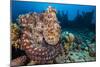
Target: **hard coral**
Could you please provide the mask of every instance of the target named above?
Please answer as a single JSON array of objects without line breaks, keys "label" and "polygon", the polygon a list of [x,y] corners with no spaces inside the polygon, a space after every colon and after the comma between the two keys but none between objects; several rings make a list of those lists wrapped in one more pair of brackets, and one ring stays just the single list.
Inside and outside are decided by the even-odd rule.
[{"label": "hard coral", "polygon": [[15,23],[13,24],[12,22],[11,27],[11,42],[12,46],[16,47],[14,48],[19,48],[19,28],[17,24]]},{"label": "hard coral", "polygon": [[62,33],[62,37],[64,48],[65,55],[66,54],[68,54],[70,49],[71,49],[73,43],[75,39],[75,36],[73,34],[66,31]]}]

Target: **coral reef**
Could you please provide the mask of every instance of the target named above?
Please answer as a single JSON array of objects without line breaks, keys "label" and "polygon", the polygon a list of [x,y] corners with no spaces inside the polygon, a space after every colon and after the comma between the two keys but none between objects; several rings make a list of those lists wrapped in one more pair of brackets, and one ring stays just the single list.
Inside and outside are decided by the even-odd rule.
[{"label": "coral reef", "polygon": [[73,44],[75,40],[75,38],[74,34],[70,33],[67,31],[66,31],[62,33],[61,36],[62,38],[61,39],[63,47],[62,46],[63,50],[62,48],[62,54],[59,55],[56,59],[57,63],[67,63],[68,61],[68,57],[70,53],[70,51],[72,48]]},{"label": "coral reef", "polygon": [[[57,15],[57,11],[53,8],[50,6],[48,6],[47,10],[45,12],[39,13],[34,12],[25,14],[19,15],[18,19],[17,24],[13,23],[11,25],[11,45],[16,48],[26,53],[24,55],[20,56],[16,57],[18,58],[13,58],[11,62],[11,66],[29,65],[44,64],[61,63],[77,62],[90,61],[94,61],[96,58],[96,45],[95,40],[96,42],[96,36],[94,32],[90,32],[87,28],[87,25],[86,28],[87,29],[79,30],[81,29],[76,29],[80,27],[81,24],[76,23],[77,20],[72,21],[69,21],[67,16],[66,14],[61,17],[62,16],[55,16]],[[75,26],[74,28],[74,23],[70,23],[64,24],[67,22],[73,22],[75,21]],[[62,19],[62,23],[61,23],[58,21],[59,17],[61,21]],[[27,59],[29,62],[26,63]],[[79,19],[79,20],[81,19],[77,18],[75,19]],[[85,26],[81,25],[84,27],[85,27]],[[60,27],[63,26],[63,28]],[[69,27],[70,29],[67,28]],[[65,30],[63,29],[66,28]],[[78,25],[79,27],[77,27]],[[69,26],[66,26],[67,25]]]},{"label": "coral reef", "polygon": [[12,22],[11,27],[11,42],[12,46],[16,47],[14,48],[19,48],[19,39],[20,41],[19,36],[19,28],[17,24],[15,23],[13,24]]},{"label": "coral reef", "polygon": [[96,48],[95,43],[91,43],[90,45],[89,43],[89,55],[92,57],[96,57]]},{"label": "coral reef", "polygon": [[[84,35],[84,31],[79,31],[79,29],[76,33],[76,29],[74,33],[73,31],[74,31],[73,29],[72,31],[67,29],[67,30],[62,32],[61,35],[61,40],[63,47],[64,51],[62,55],[59,55],[56,59],[57,63],[71,63],[80,62],[95,61],[96,59],[96,48],[95,50],[96,46],[93,35],[95,34],[90,35],[92,34],[86,35]],[[74,34],[72,35],[74,36],[73,39],[74,37],[72,44],[70,44],[70,46],[66,44],[67,42],[68,44],[69,40],[67,40],[69,32],[68,31],[69,31]]]},{"label": "coral reef", "polygon": [[71,47],[75,39],[75,36],[73,34],[66,31],[62,33],[62,40],[64,48],[66,52],[69,52],[69,50]]}]

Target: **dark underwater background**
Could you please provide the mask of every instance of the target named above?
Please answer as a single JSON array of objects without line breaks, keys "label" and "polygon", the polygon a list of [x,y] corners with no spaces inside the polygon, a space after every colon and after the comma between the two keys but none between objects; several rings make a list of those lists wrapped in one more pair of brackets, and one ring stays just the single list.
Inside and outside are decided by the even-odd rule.
[{"label": "dark underwater background", "polygon": [[[56,9],[57,13],[57,17],[60,22],[61,30],[63,32],[67,31],[70,32],[79,37],[80,41],[78,42],[79,44],[81,40],[82,41],[85,43],[85,44],[81,46],[81,48],[85,48],[88,47],[87,41],[88,42],[92,42],[93,39],[92,38],[96,36],[96,6],[89,5],[85,5],[71,4],[62,4],[54,3],[40,2],[36,2],[20,1],[12,1],[11,6],[11,22],[16,23],[17,23],[18,16],[22,14],[30,13],[31,12],[35,12],[39,13],[43,12],[48,8],[46,7],[51,6]],[[13,47],[12,50],[12,59],[16,58],[17,56],[25,54],[25,53],[20,51],[19,49],[17,50],[16,51]],[[87,61],[92,61],[91,59]],[[95,49],[97,48],[92,48]]]}]

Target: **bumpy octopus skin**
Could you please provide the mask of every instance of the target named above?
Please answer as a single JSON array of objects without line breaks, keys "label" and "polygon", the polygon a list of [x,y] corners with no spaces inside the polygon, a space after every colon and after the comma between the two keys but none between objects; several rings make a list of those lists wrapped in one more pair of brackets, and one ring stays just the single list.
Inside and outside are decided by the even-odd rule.
[{"label": "bumpy octopus skin", "polygon": [[43,35],[47,43],[52,45],[56,45],[58,43],[60,36],[60,26],[56,23],[51,22],[50,24],[49,22],[43,31]]},{"label": "bumpy octopus skin", "polygon": [[[28,56],[29,56],[29,58],[31,58],[33,61],[37,61],[39,62],[42,63],[42,62],[47,63],[47,61],[52,60],[57,54],[58,50],[54,48],[58,48],[59,44],[57,46],[52,46],[45,43],[45,44],[43,44],[44,46],[41,47],[35,47],[35,46],[32,46],[35,44],[32,45],[32,43],[30,42],[30,38],[28,38],[28,35],[26,33],[30,33],[27,31],[26,33],[23,33],[23,35],[26,35],[21,38],[24,38],[24,40],[22,40],[22,42],[23,43],[22,46]],[[26,38],[27,37],[27,38]]]},{"label": "bumpy octopus skin", "polygon": [[[29,16],[23,15],[19,17],[19,20],[20,24],[23,28],[21,38],[21,44],[22,50],[23,50],[25,51],[28,58],[30,58],[30,60],[37,62],[39,64],[48,64],[50,60],[51,61],[55,59],[55,58],[59,53],[61,48],[60,45],[60,28],[59,24],[54,21],[52,22],[48,22],[48,24],[44,24],[46,23],[40,20],[38,15],[36,16],[35,17],[34,13],[30,15],[29,13]],[[30,23],[29,24],[27,19],[28,19],[31,18],[30,20],[32,22]],[[34,21],[34,17],[35,19],[37,21]],[[47,21],[49,20],[47,19],[46,19]]]},{"label": "bumpy octopus skin", "polygon": [[[27,26],[26,28],[23,32],[22,39],[22,46],[26,53],[33,61],[37,61],[41,63],[49,63],[47,61],[53,60],[57,55],[58,53],[59,45],[58,40],[59,42],[58,38],[59,40],[59,36],[57,38],[55,35],[52,35],[52,32],[51,35],[48,35],[49,38],[49,36],[56,38],[55,40],[51,40],[55,42],[56,43],[51,43],[47,42],[48,40],[49,42],[49,39],[47,40],[46,39],[45,36],[46,38],[47,36],[44,35],[44,38],[46,40],[46,42],[43,40],[43,37],[43,36],[37,36],[41,38],[42,38],[41,41],[42,39],[42,43],[40,43],[41,47],[37,47],[33,45],[35,44],[31,42],[32,34],[35,35],[35,31],[34,33],[32,33],[28,30],[30,30]],[[44,33],[42,34],[45,34],[47,33],[47,34],[51,32],[44,32],[43,30]],[[53,44],[57,46],[55,46],[49,45],[49,44]],[[56,29],[55,31],[55,27],[54,30],[53,34],[55,33]],[[42,35],[41,33],[37,35]],[[58,33],[56,34],[60,35]],[[58,26],[53,26],[56,27]],[[57,40],[56,42],[54,41]]]}]

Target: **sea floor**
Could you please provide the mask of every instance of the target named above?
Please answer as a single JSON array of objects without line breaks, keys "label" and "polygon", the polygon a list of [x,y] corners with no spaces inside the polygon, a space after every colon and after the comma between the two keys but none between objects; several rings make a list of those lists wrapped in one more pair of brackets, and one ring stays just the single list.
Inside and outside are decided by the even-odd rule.
[{"label": "sea floor", "polygon": [[58,56],[60,57],[58,58],[56,58],[57,63],[70,63],[83,62],[87,62],[96,61],[96,57],[92,57],[88,54],[90,53],[86,51],[69,51],[69,55]]},{"label": "sea floor", "polygon": [[[83,30],[77,29],[67,29],[69,28],[65,29],[64,28],[63,32],[67,31],[73,33],[74,35],[79,37],[82,42],[83,43],[79,45],[81,46],[80,49],[73,48],[76,47],[74,46],[78,44],[74,43],[73,42],[74,47],[73,45],[72,49],[70,49],[68,54],[66,55],[67,54],[63,55],[59,55],[56,59],[57,63],[69,63],[82,62],[87,62],[96,61],[96,56],[94,56],[93,57],[92,52],[90,52],[92,49],[94,54],[94,51],[96,55],[96,42],[92,42],[91,44],[91,40],[92,38],[95,34],[96,33],[87,29],[81,29]],[[91,48],[87,46],[93,46]]]}]

